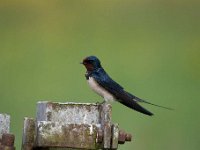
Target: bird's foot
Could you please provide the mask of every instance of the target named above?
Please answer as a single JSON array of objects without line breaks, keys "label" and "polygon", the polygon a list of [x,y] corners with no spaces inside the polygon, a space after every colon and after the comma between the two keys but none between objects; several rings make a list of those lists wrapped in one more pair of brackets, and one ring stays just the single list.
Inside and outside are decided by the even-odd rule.
[{"label": "bird's foot", "polygon": [[98,105],[101,103],[97,102],[94,104]]},{"label": "bird's foot", "polygon": [[101,105],[106,103],[106,101],[102,101],[104,102],[96,102],[97,105]]}]

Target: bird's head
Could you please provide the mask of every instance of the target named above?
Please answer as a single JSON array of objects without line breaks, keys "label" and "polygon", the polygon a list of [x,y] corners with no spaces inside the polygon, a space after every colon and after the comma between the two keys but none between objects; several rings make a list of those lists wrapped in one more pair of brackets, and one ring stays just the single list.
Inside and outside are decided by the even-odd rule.
[{"label": "bird's head", "polygon": [[99,59],[95,56],[90,56],[86,57],[84,60],[83,58],[83,62],[80,64],[82,64],[86,67],[87,71],[92,71],[96,69],[101,68],[101,63]]}]

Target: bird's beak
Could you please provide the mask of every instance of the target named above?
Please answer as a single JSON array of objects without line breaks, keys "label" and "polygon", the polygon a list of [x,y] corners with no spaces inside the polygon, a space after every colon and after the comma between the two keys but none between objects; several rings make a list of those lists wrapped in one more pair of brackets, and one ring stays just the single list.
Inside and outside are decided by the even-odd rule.
[{"label": "bird's beak", "polygon": [[80,62],[80,64],[83,64],[83,62]]}]

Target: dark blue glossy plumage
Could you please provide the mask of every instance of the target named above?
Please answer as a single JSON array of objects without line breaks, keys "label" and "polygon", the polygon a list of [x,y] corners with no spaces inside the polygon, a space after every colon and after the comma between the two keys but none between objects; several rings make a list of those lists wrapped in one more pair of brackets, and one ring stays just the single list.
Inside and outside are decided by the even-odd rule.
[{"label": "dark blue glossy plumage", "polygon": [[[91,77],[93,78],[98,85],[98,86],[102,88],[108,92],[119,102],[130,108],[147,115],[152,115],[154,114],[144,108],[137,103],[139,102],[143,102],[160,107],[167,108],[165,107],[150,103],[135,96],[130,93],[126,92],[122,86],[121,86],[110,77],[105,71],[102,67],[100,62],[98,58],[94,56],[88,56],[90,57],[86,57],[83,61],[82,64],[84,64],[87,70],[86,75],[85,75],[87,80]],[[166,109],[171,109],[169,108],[168,108]]]},{"label": "dark blue glossy plumage", "polygon": [[109,75],[105,72],[103,68],[100,68],[90,73],[90,76],[94,78],[99,85],[104,88],[115,97],[116,100],[128,107],[145,114],[149,115],[153,115],[153,114],[139,105],[136,101],[137,101],[136,97],[125,91],[124,90],[122,86],[121,86],[109,77]]}]

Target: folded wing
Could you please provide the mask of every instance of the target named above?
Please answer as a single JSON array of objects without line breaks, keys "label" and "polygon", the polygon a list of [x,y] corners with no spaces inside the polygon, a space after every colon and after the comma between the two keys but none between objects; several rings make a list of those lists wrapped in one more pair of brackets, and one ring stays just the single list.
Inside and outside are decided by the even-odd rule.
[{"label": "folded wing", "polygon": [[121,86],[109,77],[107,73],[101,68],[99,68],[96,72],[92,74],[92,76],[96,81],[98,84],[104,88],[114,96],[116,100],[123,104],[124,105],[130,108],[147,115],[152,116],[153,114],[149,111],[144,108],[137,103],[137,101],[135,101],[133,95],[125,91],[124,90],[122,86]]}]

